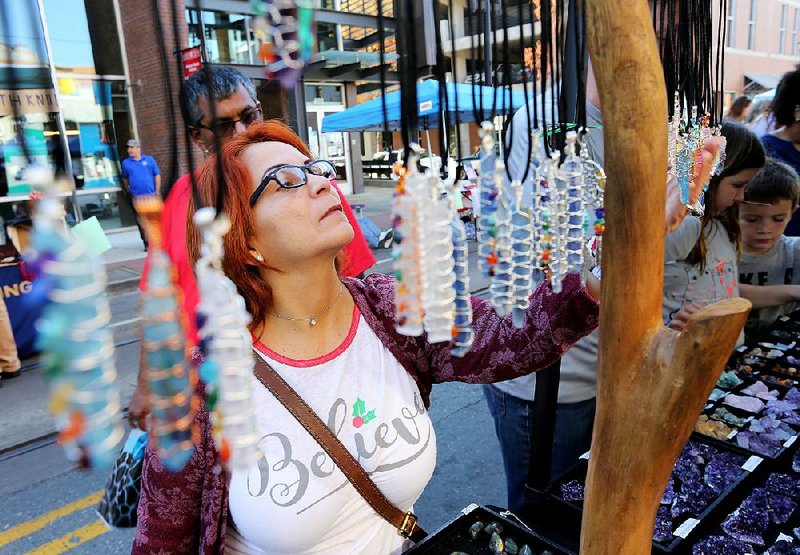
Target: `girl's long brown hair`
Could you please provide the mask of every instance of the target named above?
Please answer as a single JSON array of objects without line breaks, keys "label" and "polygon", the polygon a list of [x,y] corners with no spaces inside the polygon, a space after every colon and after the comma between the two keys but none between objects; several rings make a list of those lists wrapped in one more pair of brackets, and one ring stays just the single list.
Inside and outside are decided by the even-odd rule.
[{"label": "girl's long brown hair", "polygon": [[[251,125],[246,132],[228,141],[219,155],[222,161],[223,204],[222,208],[231,221],[231,229],[223,238],[224,256],[222,262],[222,270],[235,284],[253,318],[249,328],[254,334],[260,331],[272,304],[272,291],[262,276],[262,269],[278,270],[267,262],[257,262],[250,253],[250,241],[255,235],[255,223],[249,201],[252,191],[252,177],[240,156],[251,145],[263,142],[280,142],[290,145],[309,158],[315,158],[306,143],[288,126],[278,120],[271,120]],[[216,155],[208,159],[200,169],[197,181],[199,196],[203,206],[215,206],[219,184]],[[192,220],[196,207],[191,197],[187,219],[187,247],[191,261],[194,265],[200,257],[201,237]],[[342,256],[340,252],[336,262],[337,271],[341,268]]]},{"label": "girl's long brown hair", "polygon": [[725,155],[724,170],[718,175],[712,177],[707,191],[705,195],[705,205],[706,209],[701,219],[701,225],[700,236],[685,260],[686,263],[699,267],[701,274],[705,270],[707,250],[705,234],[715,220],[720,221],[725,229],[732,244],[736,247],[737,257],[741,254],[741,231],[738,220],[738,205],[735,204],[718,214],[712,213],[721,180],[725,178],[736,174],[744,170],[761,168],[765,162],[765,154],[758,137],[748,128],[741,124],[725,121],[721,131],[727,142]]}]

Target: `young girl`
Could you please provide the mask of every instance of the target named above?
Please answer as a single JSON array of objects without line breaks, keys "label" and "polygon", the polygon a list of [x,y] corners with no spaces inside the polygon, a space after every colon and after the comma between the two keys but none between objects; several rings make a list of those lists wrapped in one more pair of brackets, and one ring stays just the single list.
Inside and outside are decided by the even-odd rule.
[{"label": "young girl", "polygon": [[665,241],[665,263],[663,311],[665,323],[680,330],[694,311],[719,300],[740,296],[738,280],[738,259],[741,252],[741,232],[738,221],[738,202],[743,200],[745,187],[765,163],[765,153],[757,136],[745,126],[727,121],[721,129],[727,141],[723,172],[712,178],[705,196],[705,214],[700,218],[688,216],[677,229],[667,235]]}]

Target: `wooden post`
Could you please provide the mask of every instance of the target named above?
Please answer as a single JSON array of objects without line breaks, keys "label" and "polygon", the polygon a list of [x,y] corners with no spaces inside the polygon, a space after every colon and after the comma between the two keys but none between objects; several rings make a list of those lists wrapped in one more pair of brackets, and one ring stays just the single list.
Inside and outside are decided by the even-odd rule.
[{"label": "wooden post", "polygon": [[640,555],[650,553],[656,510],[677,456],[687,440],[746,319],[751,304],[743,299],[732,299],[716,303],[694,314],[684,333],[665,329],[661,317],[665,206],[667,98],[647,0],[587,0],[587,39],[601,98],[605,139],[605,166],[608,177],[606,196],[607,227],[604,241],[598,404],[586,488],[580,550],[586,554]]}]

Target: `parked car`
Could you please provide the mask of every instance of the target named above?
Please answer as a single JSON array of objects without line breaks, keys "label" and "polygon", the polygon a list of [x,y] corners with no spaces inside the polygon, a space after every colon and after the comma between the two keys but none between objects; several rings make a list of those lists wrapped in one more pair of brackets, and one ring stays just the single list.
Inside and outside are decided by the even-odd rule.
[{"label": "parked car", "polygon": [[[403,155],[403,150],[401,149],[390,151],[379,151],[373,154],[372,161],[388,161],[393,164],[395,162],[402,159]],[[423,151],[420,156],[419,164],[424,168],[429,169],[432,167],[432,160],[439,167],[441,167],[441,157],[434,154],[432,157],[428,151]]]}]

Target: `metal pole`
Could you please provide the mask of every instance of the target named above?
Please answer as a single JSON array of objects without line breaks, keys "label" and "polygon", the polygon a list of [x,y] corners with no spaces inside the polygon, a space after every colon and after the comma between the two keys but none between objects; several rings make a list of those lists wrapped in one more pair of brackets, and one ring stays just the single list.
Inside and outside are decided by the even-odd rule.
[{"label": "metal pole", "polygon": [[52,48],[42,0],[38,0],[39,13],[42,25],[43,34],[54,95],[56,99],[57,106],[56,119],[59,132],[59,135],[64,153],[65,171],[68,181],[71,186],[71,200],[75,217],[78,222],[83,220],[77,197],[76,183],[73,175],[72,160],[64,119],[62,111],[63,107],[59,93]]},{"label": "metal pole", "polygon": [[484,0],[484,26],[483,43],[484,65],[484,81],[487,86],[493,86],[492,73],[492,22],[491,18],[492,0]]}]

